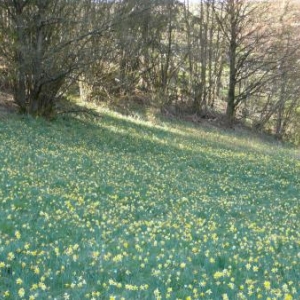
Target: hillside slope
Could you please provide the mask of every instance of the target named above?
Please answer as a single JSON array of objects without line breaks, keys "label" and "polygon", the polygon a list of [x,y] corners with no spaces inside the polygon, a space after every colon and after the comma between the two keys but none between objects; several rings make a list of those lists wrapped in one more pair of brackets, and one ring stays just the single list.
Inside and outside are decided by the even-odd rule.
[{"label": "hillside slope", "polygon": [[77,116],[65,115],[52,122],[13,115],[8,119],[0,119],[0,299],[229,299],[300,299],[300,163],[293,150],[242,135],[175,122],[160,122],[156,125],[103,110],[100,117],[88,115]]}]

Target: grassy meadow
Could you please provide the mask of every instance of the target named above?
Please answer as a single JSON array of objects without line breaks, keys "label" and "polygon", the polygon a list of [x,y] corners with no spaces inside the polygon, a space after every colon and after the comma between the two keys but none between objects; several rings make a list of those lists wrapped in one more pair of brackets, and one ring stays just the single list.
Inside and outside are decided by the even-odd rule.
[{"label": "grassy meadow", "polygon": [[221,299],[300,299],[300,162],[294,150],[242,134],[210,128],[198,128],[182,122],[160,121],[152,123],[136,118],[125,117],[104,109],[100,117],[85,115],[78,116],[62,115],[53,122],[13,115],[9,118],[0,118],[0,299],[55,299],[60,300],[106,299],[110,300],[161,299]]}]

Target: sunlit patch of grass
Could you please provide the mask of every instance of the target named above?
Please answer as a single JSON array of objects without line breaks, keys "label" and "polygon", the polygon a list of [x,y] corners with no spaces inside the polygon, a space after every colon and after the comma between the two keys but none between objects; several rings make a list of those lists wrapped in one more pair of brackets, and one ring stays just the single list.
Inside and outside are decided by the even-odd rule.
[{"label": "sunlit patch of grass", "polygon": [[101,118],[90,116],[62,116],[52,122],[29,118],[13,117],[0,123],[0,299],[269,299],[299,299],[300,267],[300,232],[299,227],[300,163],[289,149],[217,130],[196,128],[183,123],[160,121],[155,125],[136,118],[125,117],[107,110],[101,110]]}]

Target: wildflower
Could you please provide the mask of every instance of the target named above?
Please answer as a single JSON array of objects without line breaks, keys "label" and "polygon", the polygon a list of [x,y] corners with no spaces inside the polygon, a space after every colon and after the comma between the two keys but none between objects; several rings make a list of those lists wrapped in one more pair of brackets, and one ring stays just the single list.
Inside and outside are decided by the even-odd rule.
[{"label": "wildflower", "polygon": [[15,231],[15,237],[18,239],[22,238],[21,237],[20,231],[16,230],[18,231]]},{"label": "wildflower", "polygon": [[292,300],[293,298],[294,297],[290,294],[285,294],[284,299],[285,300]]},{"label": "wildflower", "polygon": [[160,293],[159,289],[155,289],[154,292],[155,297],[156,296],[160,295]]},{"label": "wildflower", "polygon": [[183,261],[180,265],[180,268],[185,268],[186,266],[186,265]]},{"label": "wildflower", "polygon": [[64,293],[63,297],[64,299],[65,300],[69,300],[70,299],[70,295],[68,293]]},{"label": "wildflower", "polygon": [[160,275],[161,273],[161,271],[160,270],[152,269],[152,276],[156,277]]},{"label": "wildflower", "polygon": [[134,285],[129,284],[125,284],[125,289],[135,291],[133,290],[138,290],[138,287]]},{"label": "wildflower", "polygon": [[222,294],[222,299],[225,300],[229,300],[229,298],[227,294]]},{"label": "wildflower", "polygon": [[60,254],[59,248],[57,246],[54,250],[54,251],[56,255],[57,256],[61,255]]},{"label": "wildflower", "polygon": [[162,299],[160,293],[159,289],[155,289],[157,290],[154,290],[155,299]]},{"label": "wildflower", "polygon": [[286,294],[289,290],[288,285],[287,284],[283,284],[282,288],[285,293],[286,291]]},{"label": "wildflower", "polygon": [[206,282],[204,281],[202,281],[198,284],[202,287],[205,287],[206,286]]},{"label": "wildflower", "polygon": [[20,288],[18,292],[19,297],[22,298],[24,297],[25,293],[25,292],[24,288]]},{"label": "wildflower", "polygon": [[92,257],[93,259],[97,259],[100,255],[100,252],[98,251],[93,251],[92,253]]},{"label": "wildflower", "polygon": [[216,272],[215,272],[213,276],[215,278],[213,279],[218,279],[222,277],[223,277],[223,272],[218,271]]},{"label": "wildflower", "polygon": [[145,285],[141,285],[140,288],[140,290],[147,290],[149,286],[146,284]]},{"label": "wildflower", "polygon": [[30,290],[34,290],[38,289],[38,285],[37,284],[33,284],[30,289]]},{"label": "wildflower", "polygon": [[4,297],[9,297],[10,296],[10,292],[8,290],[4,292]]},{"label": "wildflower", "polygon": [[46,285],[44,284],[46,283],[40,282],[39,281],[39,286],[44,292],[47,288]]},{"label": "wildflower", "polygon": [[7,260],[11,261],[14,260],[15,257],[14,253],[10,252],[9,251],[7,258]]},{"label": "wildflower", "polygon": [[235,286],[234,283],[231,282],[227,285],[233,290]]},{"label": "wildflower", "polygon": [[115,262],[121,262],[123,259],[123,255],[121,254],[116,255],[115,258],[114,256],[112,260]]},{"label": "wildflower", "polygon": [[266,290],[270,290],[271,286],[271,285],[270,281],[264,281],[264,286]]},{"label": "wildflower", "polygon": [[24,282],[23,281],[21,278],[18,278],[16,281],[17,284],[20,285]]}]

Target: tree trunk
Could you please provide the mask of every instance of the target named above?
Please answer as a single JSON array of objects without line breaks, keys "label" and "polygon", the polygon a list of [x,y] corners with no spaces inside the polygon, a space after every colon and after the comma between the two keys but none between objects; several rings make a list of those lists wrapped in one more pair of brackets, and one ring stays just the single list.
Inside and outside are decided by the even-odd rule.
[{"label": "tree trunk", "polygon": [[282,128],[284,115],[286,96],[286,86],[287,80],[284,69],[283,71],[282,68],[282,66],[280,64],[280,72],[281,82],[279,100],[279,105],[277,119],[276,125],[275,134],[278,138],[281,138],[282,134]]},{"label": "tree trunk", "polygon": [[233,121],[235,112],[235,98],[236,78],[236,48],[237,50],[236,43],[233,36],[233,39],[230,44],[229,59],[230,60],[229,65],[230,70],[228,93],[227,104],[226,115],[228,123],[231,125]]},{"label": "tree trunk", "polygon": [[16,16],[15,20],[16,24],[16,42],[19,46],[15,50],[14,56],[15,58],[15,62],[16,76],[13,83],[14,99],[20,108],[21,112],[24,112],[26,109],[26,105],[27,101],[26,96],[26,71],[25,60],[26,60],[24,51],[26,51],[26,44],[24,31],[24,27],[22,13],[22,7],[16,7]]}]

